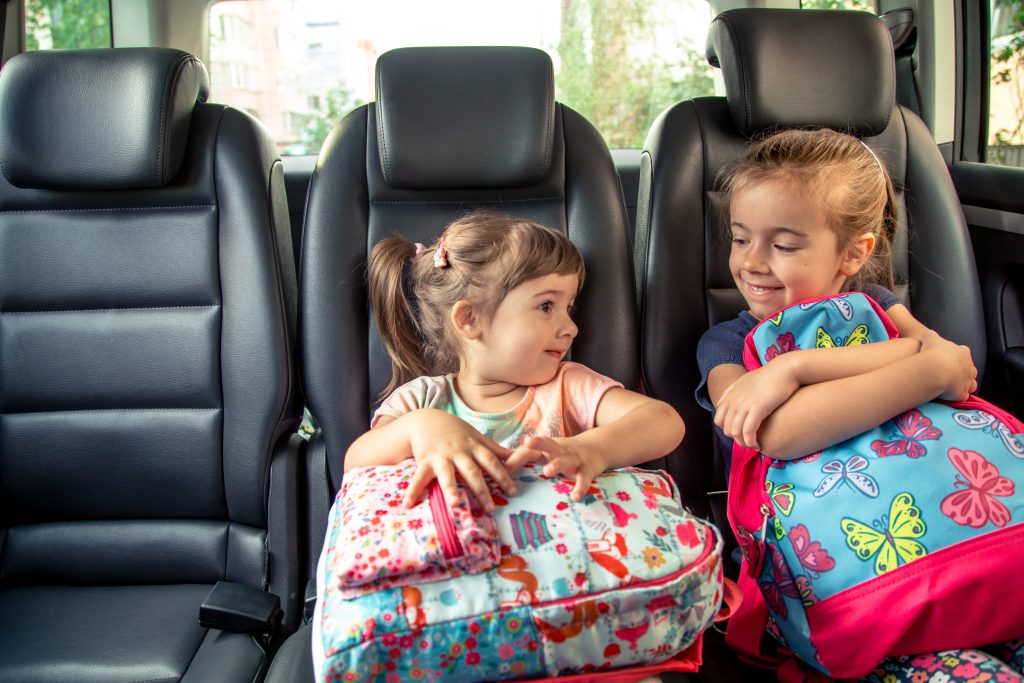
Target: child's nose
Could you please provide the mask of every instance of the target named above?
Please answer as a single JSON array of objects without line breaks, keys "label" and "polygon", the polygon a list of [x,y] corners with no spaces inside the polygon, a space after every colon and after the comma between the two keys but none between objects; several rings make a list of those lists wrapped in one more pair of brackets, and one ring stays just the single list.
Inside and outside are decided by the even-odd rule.
[{"label": "child's nose", "polygon": [[756,247],[748,250],[745,256],[743,265],[746,270],[756,272],[766,272],[768,268],[766,255],[763,248]]},{"label": "child's nose", "polygon": [[565,322],[564,322],[562,327],[563,333],[573,338],[578,335],[578,327],[571,317],[566,316]]}]

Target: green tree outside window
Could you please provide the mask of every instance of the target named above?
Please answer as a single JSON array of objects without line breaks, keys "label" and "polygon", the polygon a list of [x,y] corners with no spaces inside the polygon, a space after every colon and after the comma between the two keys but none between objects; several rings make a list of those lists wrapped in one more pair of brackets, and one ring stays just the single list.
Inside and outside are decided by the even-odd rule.
[{"label": "green tree outside window", "polygon": [[25,0],[25,24],[26,46],[27,50],[77,48],[103,48],[112,46],[109,0]]},{"label": "green tree outside window", "polygon": [[993,28],[990,75],[991,79],[989,134],[987,157],[989,163],[1018,166],[1024,165],[1024,4],[1019,0],[993,0],[991,7]]},{"label": "green tree outside window", "polygon": [[685,41],[677,41],[672,49],[663,49],[654,54],[642,54],[640,47],[647,47],[656,28],[658,2],[649,0],[561,0],[561,34],[557,49],[560,64],[556,78],[556,98],[580,113],[592,122],[612,148],[641,148],[651,123],[661,111],[677,101],[715,93],[712,72],[703,53]]},{"label": "green tree outside window", "polygon": [[801,9],[847,10],[874,11],[874,4],[873,0],[801,0]]}]

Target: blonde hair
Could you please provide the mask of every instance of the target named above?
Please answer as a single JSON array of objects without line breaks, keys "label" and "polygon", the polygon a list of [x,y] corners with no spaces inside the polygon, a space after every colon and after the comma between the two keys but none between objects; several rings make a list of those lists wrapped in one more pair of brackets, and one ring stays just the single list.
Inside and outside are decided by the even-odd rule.
[{"label": "blonde hair", "polygon": [[[467,300],[474,304],[481,319],[487,321],[510,290],[526,281],[551,274],[578,275],[578,288],[582,287],[585,273],[583,259],[579,251],[565,235],[535,222],[488,211],[477,211],[451,222],[436,241],[418,254],[416,245],[402,238],[387,238],[374,245],[368,261],[368,279],[371,302],[382,340],[392,362],[392,377],[381,398],[403,384],[419,376],[458,372],[460,360],[461,341],[450,321],[451,308],[460,300]],[[435,267],[434,257],[442,239],[446,253],[447,267]]]},{"label": "blonde hair", "polygon": [[874,251],[858,273],[847,280],[844,286],[845,291],[858,289],[869,282],[893,288],[892,240],[898,221],[895,189],[890,176],[877,156],[859,138],[829,129],[791,130],[776,133],[752,144],[731,170],[724,187],[727,207],[735,194],[757,183],[774,180],[787,183],[817,202],[825,212],[829,226],[836,235],[840,250],[844,250],[856,238],[866,233],[875,234]]}]

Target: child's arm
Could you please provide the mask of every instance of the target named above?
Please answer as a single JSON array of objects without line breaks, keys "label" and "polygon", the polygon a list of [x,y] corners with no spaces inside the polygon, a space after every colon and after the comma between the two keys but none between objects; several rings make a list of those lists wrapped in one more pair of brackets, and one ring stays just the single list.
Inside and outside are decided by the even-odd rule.
[{"label": "child's arm", "polygon": [[463,480],[488,512],[493,511],[494,503],[483,475],[485,471],[508,495],[514,495],[515,487],[502,461],[511,455],[512,451],[497,444],[457,417],[431,407],[412,411],[397,418],[381,417],[373,428],[359,437],[350,445],[345,458],[345,470],[364,465],[394,465],[410,457],[416,458],[417,468],[404,497],[406,508],[415,503],[431,481],[436,477],[449,502],[457,501],[456,473]]},{"label": "child's arm", "polygon": [[915,339],[899,339],[886,342],[848,347],[803,349],[789,352],[778,356],[760,368],[747,372],[742,366],[731,364],[716,366],[708,375],[708,391],[716,410],[716,423],[728,435],[744,445],[760,449],[757,432],[762,422],[797,391],[800,387],[862,374],[885,366],[916,353],[920,347],[920,341]]},{"label": "child's arm", "polygon": [[[768,416],[747,442],[744,433],[746,419],[741,402],[717,382],[708,382],[714,403],[716,389],[721,392],[717,397],[715,422],[730,436],[743,445],[759,444],[761,451],[777,459],[791,459],[812,453],[869,429],[915,406],[938,397],[960,400],[976,388],[976,371],[970,359],[969,349],[944,340],[932,331],[925,331],[920,351],[867,371],[802,387]],[[830,354],[828,363],[813,364],[804,379],[829,375],[827,367],[842,349],[826,349]],[[907,346],[888,342],[888,346],[905,353]],[[871,357],[871,361],[882,360],[880,355]],[[874,344],[864,348],[879,347],[887,344]],[[771,364],[755,372],[771,368]]]},{"label": "child's arm", "polygon": [[550,477],[560,474],[575,478],[576,482],[571,495],[573,500],[580,501],[594,477],[606,470],[643,463],[668,453],[681,442],[684,432],[684,425],[678,413],[666,403],[620,388],[612,388],[603,395],[597,409],[594,428],[572,437],[529,437],[505,464],[512,471],[530,460],[547,459],[543,474]]}]

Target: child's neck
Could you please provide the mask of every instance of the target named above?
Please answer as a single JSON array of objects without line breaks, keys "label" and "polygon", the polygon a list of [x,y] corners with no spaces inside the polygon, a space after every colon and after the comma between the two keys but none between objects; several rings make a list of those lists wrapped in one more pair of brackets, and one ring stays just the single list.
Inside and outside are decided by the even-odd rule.
[{"label": "child's neck", "polygon": [[461,371],[453,377],[455,389],[462,401],[472,410],[483,413],[499,413],[508,411],[515,407],[526,393],[528,387],[505,382],[497,382],[474,376],[470,373]]}]

